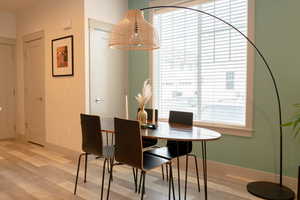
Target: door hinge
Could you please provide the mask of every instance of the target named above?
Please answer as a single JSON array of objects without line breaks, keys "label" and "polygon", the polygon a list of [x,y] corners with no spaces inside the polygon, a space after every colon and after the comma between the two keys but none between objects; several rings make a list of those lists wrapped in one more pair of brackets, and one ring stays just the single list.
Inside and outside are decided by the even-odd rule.
[{"label": "door hinge", "polygon": [[13,128],[15,133],[16,133],[17,129],[15,124]]},{"label": "door hinge", "polygon": [[26,130],[28,127],[28,123],[26,121],[25,126]]},{"label": "door hinge", "polygon": [[13,92],[13,96],[16,96],[16,89],[14,87]]}]

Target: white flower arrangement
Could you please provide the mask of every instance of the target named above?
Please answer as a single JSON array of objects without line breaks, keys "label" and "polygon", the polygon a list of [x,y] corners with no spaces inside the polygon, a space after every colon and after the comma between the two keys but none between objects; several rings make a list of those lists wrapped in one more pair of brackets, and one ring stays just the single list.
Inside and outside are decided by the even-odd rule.
[{"label": "white flower arrangement", "polygon": [[139,107],[140,109],[144,108],[144,107],[148,102],[151,98],[152,94],[152,89],[150,84],[150,80],[148,79],[144,81],[143,89],[142,90],[142,94],[140,93],[135,97],[139,105]]}]

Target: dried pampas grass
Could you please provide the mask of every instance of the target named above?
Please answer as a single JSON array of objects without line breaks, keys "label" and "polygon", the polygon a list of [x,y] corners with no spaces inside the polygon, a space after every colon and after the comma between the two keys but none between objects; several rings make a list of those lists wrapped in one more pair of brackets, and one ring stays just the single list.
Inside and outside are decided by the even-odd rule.
[{"label": "dried pampas grass", "polygon": [[142,94],[139,93],[136,97],[135,97],[139,105],[140,110],[141,109],[144,108],[144,107],[148,102],[151,98],[152,96],[152,91],[150,83],[150,80],[148,79],[144,81],[143,89],[142,90]]}]

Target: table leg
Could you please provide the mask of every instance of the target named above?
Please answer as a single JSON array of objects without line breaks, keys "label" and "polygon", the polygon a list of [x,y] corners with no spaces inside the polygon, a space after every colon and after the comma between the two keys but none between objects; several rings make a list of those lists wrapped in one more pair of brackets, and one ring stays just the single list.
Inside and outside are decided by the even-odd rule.
[{"label": "table leg", "polygon": [[179,146],[178,142],[176,142],[177,150],[177,163],[178,177],[178,186],[179,200],[181,199],[180,184],[180,171],[179,156]]},{"label": "table leg", "polygon": [[298,179],[298,189],[297,196],[297,200],[300,200],[300,167],[299,165]]},{"label": "table leg", "polygon": [[206,145],[206,141],[202,141],[202,154],[203,170],[204,186],[205,200],[207,200],[208,199],[207,194],[207,154]]}]

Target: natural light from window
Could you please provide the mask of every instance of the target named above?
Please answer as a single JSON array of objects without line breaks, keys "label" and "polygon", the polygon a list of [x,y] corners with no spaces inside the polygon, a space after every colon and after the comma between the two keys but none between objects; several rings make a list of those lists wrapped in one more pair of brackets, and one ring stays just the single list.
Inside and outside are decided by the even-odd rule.
[{"label": "natural light from window", "polygon": [[[168,118],[169,111],[173,110],[193,112],[195,121],[219,124],[227,124],[241,126],[246,126],[247,73],[247,41],[237,32],[227,25],[209,16],[188,10],[179,9],[177,10],[163,10],[156,12],[153,16],[153,23],[159,34],[161,49],[154,52],[153,57],[155,79],[156,81],[155,85],[156,103],[159,109],[159,118]],[[248,0],[216,0],[194,6],[193,7],[207,12],[217,16],[232,24],[247,35],[248,23]]]}]

